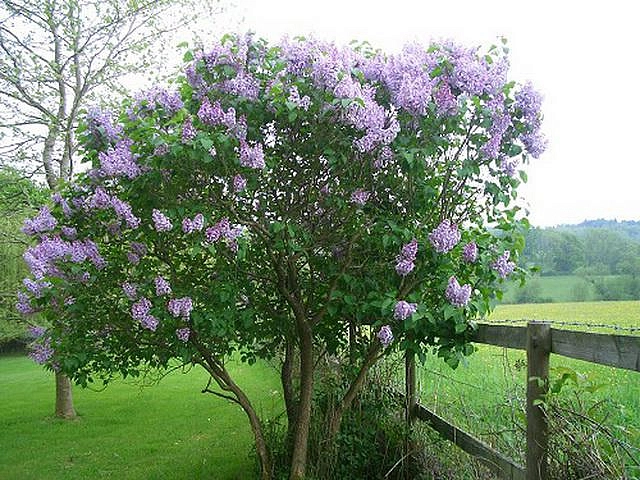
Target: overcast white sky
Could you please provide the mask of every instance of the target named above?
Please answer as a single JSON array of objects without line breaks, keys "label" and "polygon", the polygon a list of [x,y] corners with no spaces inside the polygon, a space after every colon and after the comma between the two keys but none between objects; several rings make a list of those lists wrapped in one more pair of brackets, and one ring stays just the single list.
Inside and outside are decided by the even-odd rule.
[{"label": "overcast white sky", "polygon": [[469,45],[491,45],[500,35],[508,38],[511,51],[511,80],[531,80],[544,95],[544,130],[549,140],[547,152],[528,166],[529,183],[521,190],[530,208],[530,219],[535,226],[547,226],[598,218],[640,220],[640,153],[636,143],[640,135],[640,6],[633,0],[613,0],[602,2],[558,0],[527,1],[505,0],[373,1],[236,0],[242,30],[253,30],[260,36],[276,41],[286,34],[293,36],[312,33],[321,38],[345,43],[353,39],[366,40],[386,51],[398,50],[406,41],[450,38]]}]

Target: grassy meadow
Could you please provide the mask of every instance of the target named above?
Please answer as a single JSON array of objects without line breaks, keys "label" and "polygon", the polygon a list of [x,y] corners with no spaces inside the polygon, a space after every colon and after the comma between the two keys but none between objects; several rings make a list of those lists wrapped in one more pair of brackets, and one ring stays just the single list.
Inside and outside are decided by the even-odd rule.
[{"label": "grassy meadow", "polygon": [[[116,382],[101,392],[74,388],[75,405],[80,417],[77,421],[63,421],[52,418],[54,387],[53,377],[26,357],[0,357],[0,480],[14,480],[159,479],[190,479],[243,480],[255,477],[251,454],[252,435],[245,415],[239,407],[212,395],[200,393],[208,378],[203,370],[195,368],[187,374],[176,371],[161,380],[160,384],[146,387],[127,381]],[[257,399],[258,411],[269,416],[280,411],[279,396],[273,393],[279,386],[276,370],[259,364],[254,366],[236,365],[231,367],[240,385],[245,386],[251,398]]]}]

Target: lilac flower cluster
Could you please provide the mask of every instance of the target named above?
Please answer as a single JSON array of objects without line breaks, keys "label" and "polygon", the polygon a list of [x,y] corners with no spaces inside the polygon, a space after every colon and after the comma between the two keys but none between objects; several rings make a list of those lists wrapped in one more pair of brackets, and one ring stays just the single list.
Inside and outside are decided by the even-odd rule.
[{"label": "lilac flower cluster", "polygon": [[189,319],[191,313],[193,309],[193,303],[191,297],[185,297],[181,298],[176,298],[169,300],[168,305],[168,309],[171,314],[175,317],[180,317],[186,320]]},{"label": "lilac flower cluster", "polygon": [[235,192],[239,193],[245,190],[247,185],[247,181],[242,175],[238,174],[233,177],[233,187]]},{"label": "lilac flower cluster", "polygon": [[48,281],[38,280],[35,281],[26,277],[23,281],[23,284],[27,290],[36,298],[41,298],[44,294],[43,290],[51,288],[52,284]]},{"label": "lilac flower cluster", "polygon": [[514,271],[516,266],[515,263],[509,260],[511,251],[507,250],[490,265],[498,274],[501,278],[505,278]]},{"label": "lilac flower cluster", "polygon": [[456,224],[447,219],[441,222],[438,227],[429,234],[429,240],[434,249],[439,253],[446,253],[453,249],[461,239],[461,235]]},{"label": "lilac flower cluster", "polygon": [[21,230],[24,233],[31,236],[54,230],[58,223],[51,213],[50,209],[46,206],[42,206],[37,216],[32,219],[26,219]]},{"label": "lilac flower cluster", "polygon": [[403,300],[396,302],[394,310],[394,318],[397,320],[405,320],[415,313],[417,310],[417,304],[413,303],[409,303]]},{"label": "lilac flower cluster", "polygon": [[374,161],[373,166],[375,170],[381,170],[387,168],[392,161],[394,156],[392,149],[388,146],[383,146],[380,152]]},{"label": "lilac flower cluster", "polygon": [[73,240],[77,238],[77,229],[74,227],[64,226],[62,227],[61,228],[61,232],[63,236],[70,240]]},{"label": "lilac flower cluster", "polygon": [[469,242],[464,246],[463,251],[463,258],[465,262],[470,263],[475,263],[477,259],[478,255],[478,248],[476,242]]},{"label": "lilac flower cluster", "polygon": [[132,229],[137,229],[140,225],[141,221],[138,217],[133,214],[131,205],[124,201],[116,197],[111,197],[111,204],[117,216],[120,220],[124,220],[128,227]]},{"label": "lilac flower cluster", "polygon": [[29,345],[29,357],[37,363],[42,365],[48,362],[53,356],[55,352],[51,345],[51,337],[46,337],[34,342]]},{"label": "lilac flower cluster", "polygon": [[182,229],[184,233],[188,234],[192,233],[196,231],[201,231],[204,227],[205,220],[203,214],[199,213],[194,216],[193,220],[189,218],[184,218],[182,222]]},{"label": "lilac flower cluster", "polygon": [[547,142],[544,136],[540,131],[541,121],[542,117],[541,112],[542,96],[533,87],[531,83],[527,83],[515,94],[516,102],[516,108],[521,111],[524,124],[527,126],[527,131],[522,133],[520,137],[528,153],[537,159],[546,150]]},{"label": "lilac flower cluster", "polygon": [[393,339],[393,333],[389,325],[382,326],[377,334],[377,337],[384,348],[386,348],[392,343]]},{"label": "lilac flower cluster", "polygon": [[301,98],[297,87],[295,85],[290,87],[289,92],[289,97],[286,99],[297,107],[307,111],[311,105],[311,100],[309,96],[307,95]]},{"label": "lilac flower cluster", "polygon": [[170,231],[173,227],[173,225],[169,218],[163,214],[159,209],[153,209],[152,214],[152,219],[154,223],[154,227],[157,232],[161,232]]},{"label": "lilac flower cluster", "polygon": [[116,124],[114,126],[113,114],[110,112],[94,106],[89,109],[86,116],[87,127],[90,134],[94,137],[101,140],[104,139],[108,144],[118,140],[123,131],[122,125]]},{"label": "lilac flower cluster", "polygon": [[182,143],[188,143],[194,139],[197,135],[197,131],[193,124],[192,118],[188,116],[184,121],[182,126],[182,130],[181,139]]},{"label": "lilac flower cluster", "polygon": [[254,169],[263,169],[266,167],[263,148],[261,143],[250,145],[245,142],[241,142],[239,160],[241,166]]},{"label": "lilac flower cluster", "polygon": [[454,275],[449,278],[447,289],[446,287],[445,295],[447,299],[453,306],[458,307],[463,307],[467,305],[470,299],[472,290],[471,285],[467,284],[461,286]]},{"label": "lilac flower cluster", "polygon": [[500,149],[504,135],[512,124],[510,116],[505,113],[495,114],[489,131],[489,139],[481,148],[482,155],[488,158],[494,159],[499,157]]},{"label": "lilac flower cluster", "polygon": [[501,159],[500,168],[501,172],[511,177],[513,177],[515,174],[519,163],[518,158],[514,157],[510,158],[505,157]]},{"label": "lilac flower cluster", "polygon": [[362,189],[356,189],[351,195],[350,201],[354,204],[360,206],[364,206],[371,196],[371,192],[365,191]]},{"label": "lilac flower cluster", "polygon": [[17,301],[15,305],[16,311],[22,315],[30,315],[36,312],[32,305],[29,296],[25,293],[20,290],[17,294]]},{"label": "lilac flower cluster", "polygon": [[130,116],[136,117],[134,112],[144,110],[153,111],[162,108],[167,114],[172,115],[182,108],[184,105],[180,96],[179,92],[172,92],[160,87],[153,87],[151,89],[139,92],[135,96],[135,100],[131,110],[130,111]]},{"label": "lilac flower cluster", "polygon": [[129,300],[134,301],[136,300],[137,296],[137,285],[133,284],[129,282],[124,282],[122,285],[122,289],[125,295]]},{"label": "lilac flower cluster", "polygon": [[414,238],[412,241],[403,246],[400,255],[396,259],[396,264],[395,268],[397,273],[402,276],[408,275],[415,267],[414,263],[416,258],[418,247],[417,240]]},{"label": "lilac flower cluster", "polygon": [[224,218],[212,226],[206,229],[205,234],[206,242],[211,244],[221,240],[225,240],[232,251],[237,251],[238,247],[237,242],[237,238],[241,235],[244,230],[242,226],[238,225],[232,227],[228,219],[229,218]]},{"label": "lilac flower cluster", "polygon": [[100,161],[100,168],[98,174],[104,177],[114,177],[125,176],[130,179],[137,177],[142,172],[131,150],[132,140],[127,138],[118,141],[116,145],[110,148],[105,152],[100,152],[98,156]]},{"label": "lilac flower cluster", "polygon": [[176,330],[176,336],[181,342],[186,343],[189,339],[191,332],[192,331],[188,328],[181,328]]},{"label": "lilac flower cluster", "polygon": [[43,237],[40,243],[28,249],[23,256],[33,276],[38,280],[48,276],[62,277],[63,275],[60,269],[56,266],[56,262],[62,260],[69,260],[75,263],[81,263],[88,260],[97,268],[103,268],[106,264],[105,260],[100,256],[97,245],[92,241],[87,239],[83,241],[76,240],[71,242],[64,241],[59,237]]},{"label": "lilac flower cluster", "polygon": [[172,291],[170,284],[167,280],[160,276],[156,276],[154,280],[156,297],[157,296],[171,295]]},{"label": "lilac flower cluster", "polygon": [[138,320],[143,327],[151,331],[155,331],[159,323],[159,322],[150,312],[152,305],[151,301],[144,297],[142,297],[136,302],[131,306],[131,315],[134,320]]},{"label": "lilac flower cluster", "polygon": [[452,92],[451,88],[446,81],[440,84],[433,92],[433,99],[437,108],[437,114],[440,116],[447,116],[454,115],[458,109],[458,100]]},{"label": "lilac flower cluster", "polygon": [[28,330],[30,335],[34,338],[38,338],[42,337],[45,333],[46,332],[46,328],[45,327],[33,325],[34,326],[30,326]]}]

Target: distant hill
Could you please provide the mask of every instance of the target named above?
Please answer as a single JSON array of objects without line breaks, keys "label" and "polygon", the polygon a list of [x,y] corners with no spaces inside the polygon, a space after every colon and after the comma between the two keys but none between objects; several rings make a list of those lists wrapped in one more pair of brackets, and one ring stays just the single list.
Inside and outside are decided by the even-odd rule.
[{"label": "distant hill", "polygon": [[578,224],[570,224],[560,225],[556,227],[551,227],[551,229],[562,231],[568,231],[577,235],[581,235],[590,230],[597,229],[604,229],[618,233],[627,238],[640,242],[640,221],[624,221],[601,219],[597,219],[595,220],[586,220]]}]

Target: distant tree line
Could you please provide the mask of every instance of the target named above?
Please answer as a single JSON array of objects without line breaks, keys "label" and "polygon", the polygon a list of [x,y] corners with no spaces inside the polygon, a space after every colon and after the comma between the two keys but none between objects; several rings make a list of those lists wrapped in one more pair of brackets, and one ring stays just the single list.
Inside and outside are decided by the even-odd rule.
[{"label": "distant tree line", "polygon": [[[533,228],[526,234],[526,244],[521,261],[522,266],[535,267],[543,277],[574,275],[582,278],[572,280],[564,295],[564,299],[574,301],[603,300],[633,300],[640,299],[640,222],[607,220],[589,220],[576,225],[565,225],[548,228]],[[514,295],[506,300],[521,303],[529,303],[557,301],[557,296],[552,295],[542,287],[544,281],[532,279],[522,288],[515,290]]]}]

